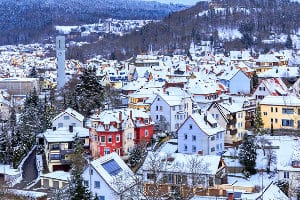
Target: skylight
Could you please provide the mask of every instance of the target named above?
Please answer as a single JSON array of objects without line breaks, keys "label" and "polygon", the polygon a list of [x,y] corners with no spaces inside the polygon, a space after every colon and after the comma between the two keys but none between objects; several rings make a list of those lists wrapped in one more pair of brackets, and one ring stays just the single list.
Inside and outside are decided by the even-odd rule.
[{"label": "skylight", "polygon": [[102,166],[111,176],[115,176],[116,175],[121,171],[122,171],[122,169],[115,160],[111,159],[113,160],[110,160],[102,164]]}]

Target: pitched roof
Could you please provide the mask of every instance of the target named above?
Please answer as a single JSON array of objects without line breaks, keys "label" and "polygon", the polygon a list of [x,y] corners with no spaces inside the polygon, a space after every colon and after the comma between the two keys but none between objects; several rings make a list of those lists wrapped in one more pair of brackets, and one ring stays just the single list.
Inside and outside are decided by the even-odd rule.
[{"label": "pitched roof", "polygon": [[114,184],[115,178],[116,177],[121,177],[123,176],[127,182],[126,183],[127,187],[134,183],[133,182],[132,177],[133,179],[134,174],[121,158],[120,158],[116,152],[112,153],[104,156],[92,161],[90,164],[110,187],[115,191],[118,193],[122,191],[123,190],[116,185],[118,184]]},{"label": "pitched roof", "polygon": [[[220,132],[226,131],[225,130],[225,129],[219,126],[217,122],[212,116],[212,115],[208,113],[206,116],[207,116],[207,121],[205,121],[204,116],[205,115],[200,115],[199,113],[195,113],[190,116],[202,131],[208,135],[214,135]],[[216,124],[218,126],[214,127],[212,126],[212,124]]]},{"label": "pitched roof", "polygon": [[82,121],[84,120],[84,116],[83,115],[79,113],[75,110],[71,108],[67,108],[66,110],[62,112],[52,119],[52,123],[54,121],[65,114],[66,113],[72,116],[77,119],[77,120]]}]

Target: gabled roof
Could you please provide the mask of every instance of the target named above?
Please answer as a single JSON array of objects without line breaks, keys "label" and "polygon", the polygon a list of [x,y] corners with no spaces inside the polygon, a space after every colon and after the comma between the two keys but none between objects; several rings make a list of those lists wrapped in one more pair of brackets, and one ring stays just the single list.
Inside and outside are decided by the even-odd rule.
[{"label": "gabled roof", "polygon": [[287,87],[284,82],[283,82],[281,78],[269,78],[267,79],[263,79],[261,83],[260,84],[257,89],[262,85],[264,85],[268,91],[269,91],[270,95],[277,96],[287,95],[289,91]]},{"label": "gabled roof", "polygon": [[73,127],[73,132],[70,132],[69,128],[67,127],[62,127],[60,128],[55,129],[57,130],[47,129],[43,134],[43,135],[46,141],[49,142],[70,142],[74,141],[75,137],[80,137],[82,138],[89,137],[89,129],[80,127]]},{"label": "gabled roof", "polygon": [[[126,186],[128,187],[132,184],[134,183],[132,179],[134,176],[134,174],[121,158],[119,157],[117,153],[113,152],[113,153],[106,155],[91,162],[90,165],[98,174],[108,185],[110,187],[116,192],[118,193],[122,192],[121,188],[119,188],[116,183],[115,185],[114,182],[116,177],[120,177],[124,176],[124,180],[123,178],[122,180],[126,181]],[[120,180],[119,178],[117,179]]]},{"label": "gabled roof", "polygon": [[[200,129],[206,134],[210,136],[210,135],[214,135],[220,132],[226,131],[225,130],[225,129],[219,126],[217,122],[212,116],[212,115],[208,113],[206,116],[207,117],[207,121],[205,121],[204,116],[199,113],[195,113],[191,115],[187,118],[191,118],[199,128]],[[216,124],[218,126],[214,127],[212,126],[212,124]]]},{"label": "gabled roof", "polygon": [[65,114],[67,113],[68,114],[72,116],[78,120],[82,122],[83,122],[84,118],[84,116],[79,113],[75,110],[71,108],[67,108],[66,110],[62,112],[52,119],[52,122],[59,118]]}]

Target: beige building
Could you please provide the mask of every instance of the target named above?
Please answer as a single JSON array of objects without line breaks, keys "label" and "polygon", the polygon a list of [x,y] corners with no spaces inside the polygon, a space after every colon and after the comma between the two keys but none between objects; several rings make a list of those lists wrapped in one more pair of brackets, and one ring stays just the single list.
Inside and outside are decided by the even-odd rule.
[{"label": "beige building", "polygon": [[40,90],[40,87],[39,82],[37,78],[21,78],[15,77],[17,78],[0,78],[0,89],[5,89],[12,95],[26,95],[30,93],[35,87],[36,90],[38,94]]}]

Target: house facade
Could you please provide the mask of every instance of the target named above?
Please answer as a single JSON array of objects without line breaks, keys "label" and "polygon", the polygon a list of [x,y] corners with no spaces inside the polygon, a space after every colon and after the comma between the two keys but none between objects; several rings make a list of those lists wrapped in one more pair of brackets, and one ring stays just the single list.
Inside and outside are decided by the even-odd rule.
[{"label": "house facade", "polygon": [[[218,196],[226,195],[222,189],[218,190],[216,187],[218,184],[227,183],[226,174],[226,167],[219,156],[214,155],[203,156],[178,153],[167,154],[162,152],[158,153],[149,152],[144,163],[143,162],[142,168],[144,192],[146,196],[154,198],[163,195],[166,197],[173,198],[175,193],[177,197],[181,197],[186,198],[190,195],[198,194],[209,196],[210,194],[210,190],[214,190],[220,195]],[[153,163],[160,163],[159,165]]]},{"label": "house facade", "polygon": [[150,110],[151,116],[158,130],[160,130],[170,132],[176,132],[176,131],[185,120],[188,116],[192,114],[192,101],[189,95],[183,96],[168,93],[166,94],[160,94],[156,96],[151,105]]},{"label": "house facade", "polygon": [[225,129],[218,125],[216,120],[210,115],[197,113],[190,115],[187,119],[181,126],[178,130],[178,152],[181,153],[189,154],[212,155],[221,155],[224,150],[224,145]]},{"label": "house facade", "polygon": [[250,94],[251,84],[251,80],[242,70],[232,67],[232,69],[224,72],[219,78],[221,83],[226,87],[228,88],[231,94]]},{"label": "house facade", "polygon": [[95,114],[90,117],[91,122],[90,131],[90,151],[93,158],[96,158],[115,152],[120,156],[127,158],[129,152],[135,144],[139,144],[144,142],[149,143],[153,135],[154,124],[151,119],[150,115],[143,111],[134,109],[120,109],[116,110],[106,110],[99,114]]},{"label": "house facade", "polygon": [[[97,195],[100,200],[121,200],[123,191],[121,187],[118,187],[118,184],[126,185],[127,189],[133,186],[133,182],[130,181],[130,177],[132,177],[135,175],[133,173],[120,157],[114,151],[112,154],[106,155],[102,157],[92,161],[85,169],[82,175],[84,185],[88,188],[91,193],[95,196]],[[121,177],[124,176],[128,176],[128,179],[120,179],[127,182],[123,183],[117,183],[115,177]]]},{"label": "house facade", "polygon": [[74,127],[70,126],[69,128],[64,128],[66,127],[55,129],[49,129],[43,134],[44,140],[44,150],[46,159],[46,163],[50,172],[52,172],[60,170],[65,171],[69,171],[71,167],[71,157],[74,152],[75,144],[75,139],[78,138],[80,139],[85,147],[89,147],[89,130],[85,128],[78,127]]},{"label": "house facade", "polygon": [[79,113],[73,109],[71,108],[67,108],[67,109],[56,116],[52,121],[52,127],[58,128],[65,127],[73,126],[74,127],[84,127],[84,116]]},{"label": "house facade", "polygon": [[265,128],[270,130],[272,125],[274,129],[292,129],[296,130],[300,129],[300,100],[298,97],[292,96],[266,96],[260,103],[262,119],[263,119],[264,127]]}]

